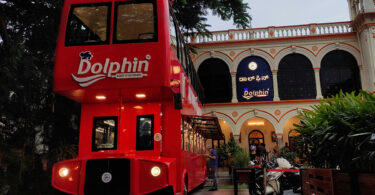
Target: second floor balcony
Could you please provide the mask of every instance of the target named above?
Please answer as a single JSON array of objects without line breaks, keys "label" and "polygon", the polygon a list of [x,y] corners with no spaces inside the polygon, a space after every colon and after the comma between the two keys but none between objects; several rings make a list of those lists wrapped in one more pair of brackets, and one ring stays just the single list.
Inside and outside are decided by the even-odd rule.
[{"label": "second floor balcony", "polygon": [[350,92],[368,88],[366,69],[362,62],[361,53],[356,34],[351,27],[351,22],[340,22],[336,23],[312,24],[291,26],[221,31],[213,32],[211,36],[205,36],[187,37],[188,41],[197,48],[198,53],[192,55],[199,76],[205,91],[205,103],[215,103],[262,102],[290,100],[296,101],[305,100],[315,101],[321,98],[326,98],[336,94],[341,90],[345,92]]}]

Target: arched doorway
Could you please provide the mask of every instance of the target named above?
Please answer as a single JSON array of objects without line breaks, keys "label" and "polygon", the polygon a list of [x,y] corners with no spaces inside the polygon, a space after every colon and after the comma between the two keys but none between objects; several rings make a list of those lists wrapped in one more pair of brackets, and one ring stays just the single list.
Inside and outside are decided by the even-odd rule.
[{"label": "arched doorway", "polygon": [[[252,140],[258,139],[259,143],[264,143],[267,151],[270,151],[277,143],[272,141],[272,134],[275,130],[275,128],[272,123],[268,120],[264,118],[258,117],[251,117],[242,123],[240,131],[240,141],[239,146],[249,153],[250,152],[249,143],[250,145]],[[253,133],[256,132],[258,133]]]},{"label": "arched doorway", "polygon": [[204,89],[204,94],[205,98],[204,103],[218,103],[231,102],[232,96],[232,84],[231,77],[228,66],[225,62],[219,59],[215,58],[211,58],[206,60],[202,63],[198,69],[198,75],[201,83]]},{"label": "arched doorway", "polygon": [[326,54],[322,60],[321,64],[320,75],[322,94],[325,97],[330,97],[337,94],[341,91],[346,92],[359,91],[361,88],[361,84],[359,70],[356,60],[353,55],[345,51],[341,50],[335,50]]},{"label": "arched doorway", "polygon": [[[299,134],[293,129],[296,129],[295,125],[298,124],[300,124],[300,120],[297,115],[293,117],[287,120],[284,126],[283,131],[283,146],[285,146],[287,142],[289,147],[290,148],[295,142],[293,137],[297,136]],[[291,143],[292,142],[294,143]]]},{"label": "arched doorway", "polygon": [[265,143],[264,139],[264,135],[261,131],[257,130],[253,130],[249,133],[248,138],[248,142],[249,154],[251,157],[251,146],[253,143],[256,147],[257,146],[262,143]]},{"label": "arched doorway", "polygon": [[307,99],[316,99],[316,93],[315,76],[312,64],[306,56],[299,54],[289,54],[283,58],[280,62],[278,71],[277,76],[279,96],[281,100]]},{"label": "arched doorway", "polygon": [[250,145],[253,141],[255,145],[257,145],[261,143],[264,143],[264,135],[261,131],[257,130],[253,130],[249,133],[248,138],[249,146],[250,148]]}]

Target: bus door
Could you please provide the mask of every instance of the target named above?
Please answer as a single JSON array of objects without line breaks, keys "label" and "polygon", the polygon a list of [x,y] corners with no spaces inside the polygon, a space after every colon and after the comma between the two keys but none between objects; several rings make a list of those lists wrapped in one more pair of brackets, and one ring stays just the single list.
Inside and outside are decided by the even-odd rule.
[{"label": "bus door", "polygon": [[128,143],[124,143],[125,149],[134,151],[138,154],[153,155],[160,155],[161,143],[161,104],[155,103],[147,103],[145,104],[127,104],[122,106],[121,111],[122,109],[121,120],[124,121],[121,125],[122,132],[120,136],[122,141]]}]

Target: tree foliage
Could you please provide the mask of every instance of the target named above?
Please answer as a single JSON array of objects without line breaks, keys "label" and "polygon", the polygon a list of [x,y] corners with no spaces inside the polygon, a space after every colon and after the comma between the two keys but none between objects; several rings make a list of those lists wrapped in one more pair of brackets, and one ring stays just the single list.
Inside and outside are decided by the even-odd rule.
[{"label": "tree foliage", "polygon": [[322,100],[320,104],[313,107],[313,111],[302,111],[301,124],[297,126],[297,130],[300,134],[297,138],[298,145],[304,146],[304,151],[309,161],[316,167],[335,168],[339,166],[342,170],[349,171],[375,172],[375,95],[362,91],[356,95],[354,92],[345,94],[341,92],[331,99]]},{"label": "tree foliage", "polygon": [[227,143],[220,144],[220,146],[217,150],[217,152],[220,158],[220,160],[226,160],[230,158],[236,153],[240,151],[241,149],[236,143],[234,140],[228,140],[230,141],[226,144]]},{"label": "tree foliage", "polygon": [[[50,180],[52,164],[57,161],[73,157],[77,150],[79,117],[80,105],[52,92],[54,51],[56,46],[58,27],[63,0],[0,0],[0,194],[51,194],[55,193],[51,188]],[[250,26],[250,16],[246,13],[247,5],[240,0],[176,0],[173,6],[184,32],[207,32],[207,26],[206,22],[207,8],[211,10],[225,20],[233,19],[234,23],[242,27]]]},{"label": "tree foliage", "polygon": [[[0,173],[0,194],[48,194],[53,192],[50,186],[51,167],[54,162],[68,156],[72,156],[76,151],[77,135],[77,116],[79,112],[79,105],[64,98],[56,95],[52,91],[52,75],[54,55],[60,12],[63,1],[47,0],[24,1],[20,0],[0,1],[0,34],[3,41],[0,45]],[[64,153],[58,153],[64,149]]]},{"label": "tree foliage", "polygon": [[247,151],[241,148],[240,150],[235,153],[234,154],[232,157],[231,164],[233,167],[240,168],[248,168],[250,164],[250,157]]},{"label": "tree foliage", "polygon": [[191,33],[195,32],[202,33],[209,33],[208,29],[207,29],[210,25],[206,23],[207,20],[208,10],[211,10],[213,14],[219,16],[222,20],[227,21],[232,20],[235,25],[239,28],[245,28],[250,26],[251,18],[247,10],[249,9],[248,5],[241,0],[175,0],[173,3],[174,12],[181,26],[184,33]]}]

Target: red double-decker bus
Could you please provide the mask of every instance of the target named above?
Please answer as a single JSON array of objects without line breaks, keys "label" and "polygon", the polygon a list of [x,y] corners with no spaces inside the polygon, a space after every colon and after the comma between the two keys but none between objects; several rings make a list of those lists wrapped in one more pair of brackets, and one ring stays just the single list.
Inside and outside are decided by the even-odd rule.
[{"label": "red double-decker bus", "polygon": [[54,91],[81,104],[81,118],[78,154],[77,158],[56,163],[53,168],[52,184],[56,189],[71,194],[137,194],[160,193],[167,194],[186,193],[204,182],[206,166],[206,160],[201,154],[205,152],[206,139],[224,139],[216,118],[212,117],[202,117],[201,93],[200,84],[171,10],[169,0],[65,0],[62,14],[56,53],[54,76]]}]

